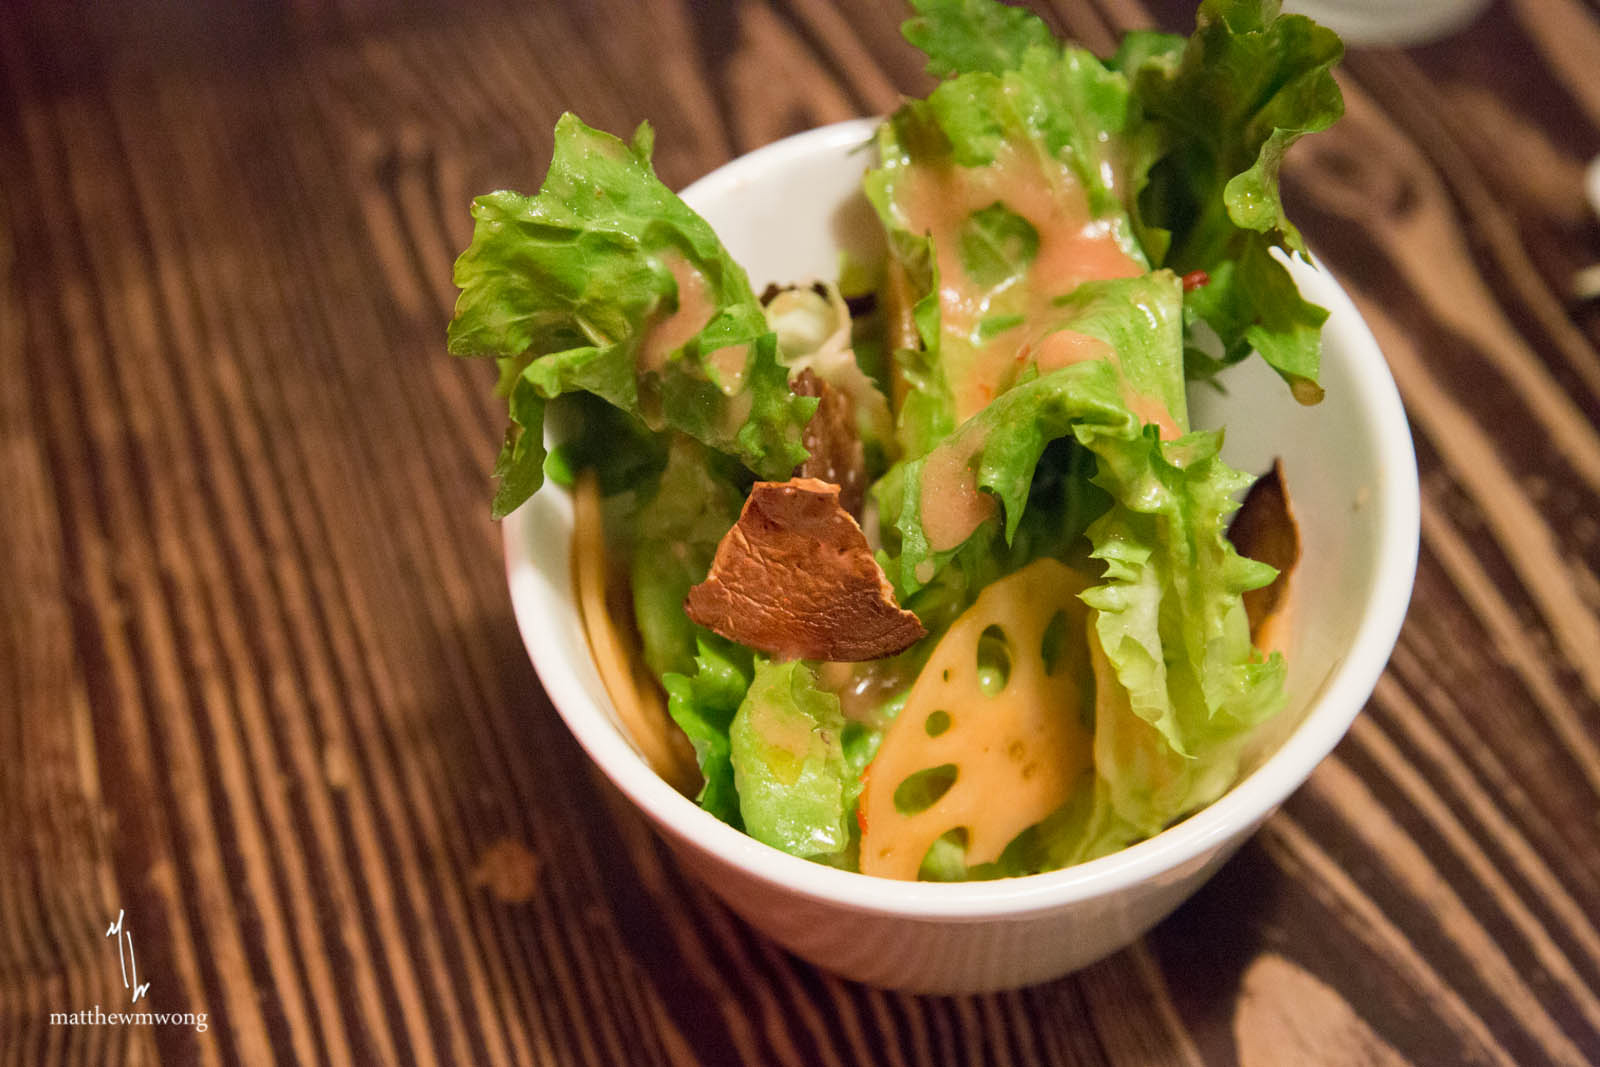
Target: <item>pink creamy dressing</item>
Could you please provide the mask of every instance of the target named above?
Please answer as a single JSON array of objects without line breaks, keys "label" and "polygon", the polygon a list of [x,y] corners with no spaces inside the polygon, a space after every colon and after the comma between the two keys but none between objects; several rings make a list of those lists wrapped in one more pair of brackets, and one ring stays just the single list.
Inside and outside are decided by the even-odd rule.
[{"label": "pink creamy dressing", "polygon": [[731,437],[748,422],[753,408],[753,393],[747,390],[732,395],[718,418],[717,427],[725,434]]},{"label": "pink creamy dressing", "polygon": [[[1030,334],[1028,324],[1048,323],[1057,315],[1052,302],[1085,281],[1138,276],[1145,270],[1118,242],[1110,222],[1092,217],[1086,191],[1069,169],[1039,156],[1008,149],[989,167],[918,168],[907,173],[900,204],[908,230],[933,236],[940,278],[940,309],[944,328],[970,342],[971,352],[949,345],[943,353],[959,422],[964,422],[1013,384],[1030,361],[1042,374],[1077,363],[1100,359],[1116,362],[1116,353],[1107,342],[1069,329]],[[981,436],[969,434],[945,441],[928,455],[921,473],[921,515],[931,551],[955,548],[997,510],[994,498],[978,489],[973,461],[983,444]],[[1026,276],[991,288],[974,281],[963,267],[959,247],[962,226],[973,213],[998,202],[1028,221],[1038,233],[1038,249]],[[1124,401],[1143,422],[1157,424],[1164,440],[1178,437],[1178,428],[1162,399],[1137,393],[1124,381]],[[978,332],[984,318],[1000,315],[1022,315],[1023,323],[982,341]]]},{"label": "pink creamy dressing", "polygon": [[[659,415],[659,392],[652,379],[663,370],[670,356],[707,326],[716,310],[710,289],[703,275],[680,255],[668,252],[661,257],[677,284],[677,308],[663,315],[659,308],[646,328],[635,358],[637,374],[640,380],[640,402],[647,424],[654,425]],[[703,358],[714,383],[730,400],[719,416],[719,428],[730,436],[747,422],[753,405],[753,397],[744,386],[751,355],[751,346],[742,344],[724,347],[705,354]]]},{"label": "pink creamy dressing", "polygon": [[1137,393],[1124,381],[1123,388],[1123,400],[1143,424],[1155,424],[1163,441],[1177,440],[1181,433],[1166,404],[1160,398],[1146,394]]},{"label": "pink creamy dressing", "polygon": [[941,442],[925,458],[920,477],[920,509],[922,524],[930,549],[937,552],[955,548],[965,541],[981,523],[995,513],[997,506],[995,498],[979,489],[973,460],[983,447],[984,435],[969,429]]},{"label": "pink creamy dressing", "polygon": [[[1075,364],[1104,359],[1116,364],[1117,355],[1108,342],[1067,328],[1048,333],[1034,345],[1024,344],[1014,358],[1019,365],[1031,361],[1044,374]],[[1143,423],[1156,425],[1163,440],[1172,440],[1180,436],[1180,431],[1165,402],[1159,397],[1139,393],[1125,380],[1122,386],[1122,398],[1129,408]]]},{"label": "pink creamy dressing", "polygon": [[723,393],[730,396],[743,391],[745,377],[751,353],[749,344],[727,346],[714,351],[704,357],[705,364],[714,372],[716,384]]},{"label": "pink creamy dressing", "polygon": [[[1116,354],[1109,344],[1100,339],[1068,329],[1061,329],[1046,335],[1031,350],[1032,362],[1038,367],[1041,374],[1048,373],[1074,364],[1101,359],[1116,360]],[[1023,359],[1028,351],[1028,345],[1019,350],[1018,358]]]},{"label": "pink creamy dressing", "polygon": [[[941,316],[947,330],[969,339],[974,351],[957,360],[947,351],[946,363],[959,421],[965,421],[1013,383],[1025,360],[1026,325],[1003,331],[984,342],[977,338],[981,321],[995,314],[1022,315],[1026,324],[1050,321],[1053,300],[1089,280],[1139,276],[1145,268],[1122,249],[1109,222],[1092,217],[1086,191],[1068,168],[1034,155],[1007,149],[992,165],[979,168],[952,166],[909,170],[900,202],[908,230],[933,236],[939,268]],[[960,233],[968,217],[998,202],[1028,221],[1039,235],[1038,249],[1027,276],[991,289],[972,280],[964,270],[959,250]]]},{"label": "pink creamy dressing", "polygon": [[679,348],[706,326],[715,310],[705,278],[685,258],[673,252],[660,257],[672,274],[677,286],[677,308],[664,317],[656,319],[648,325],[636,356],[636,367],[639,374],[660,373],[671,353]]}]

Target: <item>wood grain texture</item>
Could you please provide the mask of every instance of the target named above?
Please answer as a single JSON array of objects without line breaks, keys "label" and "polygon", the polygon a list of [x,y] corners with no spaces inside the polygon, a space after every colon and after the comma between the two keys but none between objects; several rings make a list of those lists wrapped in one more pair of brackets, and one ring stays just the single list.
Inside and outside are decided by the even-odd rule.
[{"label": "wood grain texture", "polygon": [[[443,355],[452,255],[468,238],[471,194],[537,184],[562,109],[614,131],[652,122],[662,178],[679,186],[746,149],[820,123],[884,111],[930,84],[898,35],[899,8],[860,0],[585,0],[575,3],[293,2],[234,5],[67,0],[0,5],[0,829],[0,1065],[71,1064],[1240,1064],[1579,1064],[1600,1061],[1600,310],[1568,300],[1568,279],[1600,256],[1580,178],[1600,146],[1600,15],[1581,0],[1501,0],[1463,34],[1425,48],[1352,50],[1342,70],[1348,117],[1290,154],[1285,194],[1308,239],[1356,299],[1391,360],[1417,439],[1424,497],[1423,548],[1414,604],[1392,662],[1366,712],[1334,755],[1202,893],[1134,947],[1060,982],[990,997],[918,999],[844,983],[775,949],[688,880],[629,806],[593,772],[540,691],[510,619],[485,476],[501,430],[486,368]],[[1038,0],[1051,24],[1102,51],[1133,25],[1184,29],[1189,6],[1176,0]],[[49,1015],[93,1009],[207,1013],[207,1026],[58,1026]],[[130,1009],[107,924],[123,911],[149,996]]]}]

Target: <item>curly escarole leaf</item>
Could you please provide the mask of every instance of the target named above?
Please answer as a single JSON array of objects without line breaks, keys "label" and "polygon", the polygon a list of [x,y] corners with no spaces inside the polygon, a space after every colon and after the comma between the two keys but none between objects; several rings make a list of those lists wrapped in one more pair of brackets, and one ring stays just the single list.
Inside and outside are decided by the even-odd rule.
[{"label": "curly escarole leaf", "polygon": [[807,456],[800,435],[817,401],[793,395],[776,356],[776,342],[743,270],[730,258],[709,226],[656,178],[650,163],[651,134],[641,125],[631,145],[588,126],[569,113],[558,121],[550,170],[536,197],[501,190],[474,200],[474,239],[455,263],[454,279],[461,292],[448,333],[452,353],[500,358],[512,423],[496,472],[501,481],[493,512],[503,516],[532,494],[542,481],[542,400],[577,390],[592,392],[657,429],[672,428],[735,457],[764,478],[782,478]]},{"label": "curly escarole leaf", "polygon": [[668,713],[689,739],[695,751],[704,782],[696,801],[707,811],[737,828],[743,828],[729,736],[730,726],[748,691],[753,673],[752,657],[748,650],[702,631],[691,668],[682,673],[667,673],[662,680],[668,695]]},{"label": "curly escarole leaf", "polygon": [[[1134,278],[1087,282],[1053,304],[1051,328],[1042,333],[1039,348],[1048,348],[1053,335],[1065,335],[1096,346],[1085,353],[1094,357],[1023,381],[1002,393],[923,456],[903,463],[892,483],[894,494],[879,494],[880,505],[891,501],[901,551],[890,574],[900,592],[908,595],[927,585],[979,530],[983,504],[976,494],[987,494],[996,501],[1006,542],[1014,541],[1028,505],[1040,457],[1051,443],[1093,425],[1103,434],[1143,441],[1146,423],[1166,425],[1174,436],[1188,429],[1181,360],[1181,323],[1179,279],[1166,270]],[[971,521],[970,529],[951,524],[949,499],[973,500],[973,507],[960,509]],[[925,496],[938,498],[932,515],[924,509]]]},{"label": "curly escarole leaf", "polygon": [[1286,664],[1278,652],[1264,659],[1252,644],[1241,593],[1270,583],[1276,572],[1270,566],[1239,555],[1226,536],[1226,522],[1248,477],[1226,466],[1218,456],[1221,433],[1196,433],[1155,451],[1117,437],[1100,437],[1093,428],[1079,438],[1097,455],[1096,483],[1114,500],[1111,507],[1088,528],[1094,556],[1106,565],[1102,582],[1081,596],[1095,610],[1091,645],[1097,688],[1095,731],[1096,800],[1103,826],[1131,841],[1153,835],[1184,815],[1214,801],[1238,779],[1241,758],[1257,726],[1283,708]]},{"label": "curly escarole leaf", "polygon": [[1075,428],[1079,441],[1097,455],[1096,483],[1112,498],[1112,506],[1087,529],[1094,557],[1106,563],[1102,583],[1083,593],[1084,601],[1099,611],[1095,623],[1099,640],[1130,698],[1133,712],[1159,730],[1173,751],[1190,755],[1218,736],[1229,736],[1269,718],[1281,699],[1282,656],[1263,660],[1252,645],[1241,594],[1270,583],[1277,571],[1238,554],[1226,537],[1226,520],[1237,507],[1236,497],[1252,480],[1220,460],[1221,433],[1200,431],[1158,447],[1086,425]]},{"label": "curly escarole leaf", "polygon": [[1025,52],[1035,46],[1054,47],[1057,41],[1047,25],[1030,11],[984,0],[912,0],[911,5],[919,14],[905,22],[901,31],[908,41],[928,55],[927,73],[940,77],[974,71],[998,73],[1018,67]]},{"label": "curly escarole leaf", "polygon": [[[1060,117],[1109,146],[1121,172],[1114,192],[1131,216],[1133,229],[1148,261],[1183,274],[1202,271],[1210,278],[1186,299],[1186,314],[1209,325],[1223,343],[1220,358],[1207,354],[1203,345],[1191,346],[1188,374],[1201,379],[1257,350],[1306,403],[1319,399],[1320,329],[1327,313],[1302,298],[1284,266],[1268,250],[1305,254],[1300,235],[1283,214],[1278,178],[1284,153],[1301,135],[1326,128],[1343,113],[1342,97],[1331,71],[1343,53],[1337,35],[1300,15],[1280,15],[1278,0],[1203,0],[1191,38],[1144,31],[1130,32],[1100,74],[1102,103],[1113,85],[1126,97],[1119,119],[1101,107],[1083,110],[1081,93],[1043,87],[1031,112]],[[929,71],[942,76],[1003,78],[1010,84],[1078,50],[1061,48],[1038,17],[992,0],[912,0],[917,14],[902,26],[905,37],[929,55]]]},{"label": "curly escarole leaf", "polygon": [[895,353],[902,392],[897,429],[903,452],[915,457],[1028,373],[1028,360],[1012,358],[1030,348],[1039,322],[1051,318],[1051,303],[1086,281],[1141,275],[1148,269],[1124,205],[1124,139],[1139,141],[1126,79],[1083,50],[1060,45],[1030,43],[1014,57],[1013,69],[970,71],[940,85],[924,100],[906,102],[878,132],[879,163],[866,177],[866,192],[889,234],[891,248],[908,282],[921,349]]},{"label": "curly escarole leaf", "polygon": [[828,856],[844,850],[851,842],[850,814],[860,787],[858,771],[846,758],[843,739],[847,724],[836,694],[819,687],[813,670],[801,661],[771,662],[757,658],[753,680],[730,725],[732,764],[745,830],[755,839],[801,857]]},{"label": "curly escarole leaf", "polygon": [[630,523],[633,545],[630,577],[635,621],[639,631],[645,663],[658,677],[670,672],[691,673],[698,640],[706,638],[710,632],[690,621],[682,606],[690,588],[706,578],[718,544],[737,521],[749,485],[733,461],[683,435],[670,436],[665,463],[651,496],[639,506]]},{"label": "curly escarole leaf", "polygon": [[[1336,34],[1300,15],[1279,15],[1277,0],[1204,0],[1194,33],[1180,48],[1173,39],[1144,34],[1129,39],[1112,63],[1130,77],[1144,120],[1159,132],[1160,149],[1148,162],[1133,214],[1136,228],[1146,249],[1167,248],[1162,263],[1180,273],[1205,270],[1211,280],[1192,292],[1188,305],[1222,338],[1224,365],[1245,358],[1253,348],[1289,382],[1302,402],[1319,399],[1320,328],[1327,312],[1302,298],[1283,264],[1267,253],[1274,247],[1305,256],[1302,238],[1283,213],[1278,177],[1285,150],[1303,135],[1329,127],[1343,112],[1342,94],[1331,72],[1344,50]],[[1190,372],[1205,377],[1215,366],[1200,359]]]}]

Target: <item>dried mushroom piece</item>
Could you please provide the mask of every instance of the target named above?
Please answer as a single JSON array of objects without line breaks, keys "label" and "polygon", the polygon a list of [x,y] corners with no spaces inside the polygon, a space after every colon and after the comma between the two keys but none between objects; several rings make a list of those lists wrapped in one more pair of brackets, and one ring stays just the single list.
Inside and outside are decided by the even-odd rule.
[{"label": "dried mushroom piece", "polygon": [[690,618],[724,637],[779,659],[858,661],[876,659],[902,651],[926,634],[914,613],[901,609],[857,522],[840,506],[838,486],[812,478],[794,478],[786,482],[756,482],[736,524],[718,545],[708,579],[690,589],[684,605]]},{"label": "dried mushroom piece", "polygon": [[1252,485],[1229,527],[1228,535],[1236,550],[1247,557],[1269,564],[1278,569],[1278,575],[1270,585],[1242,594],[1254,645],[1266,651],[1282,647],[1287,623],[1282,622],[1287,612],[1291,576],[1300,556],[1299,536],[1284,483],[1281,460],[1275,460],[1272,468]]},{"label": "dried mushroom piece", "polygon": [[808,367],[792,380],[791,386],[797,395],[819,398],[818,407],[803,430],[802,443],[809,453],[807,460],[795,469],[794,476],[815,478],[839,486],[840,505],[853,517],[859,520],[863,507],[866,477],[864,449],[855,425],[855,418],[848,396],[821,379]]}]

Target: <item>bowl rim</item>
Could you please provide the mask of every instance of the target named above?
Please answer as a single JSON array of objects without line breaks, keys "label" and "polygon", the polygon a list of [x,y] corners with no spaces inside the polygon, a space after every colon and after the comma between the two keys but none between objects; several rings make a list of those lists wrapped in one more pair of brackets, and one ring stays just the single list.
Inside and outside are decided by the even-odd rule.
[{"label": "bowl rim", "polygon": [[[1324,269],[1298,278],[1330,312],[1328,324],[1354,366],[1355,402],[1367,410],[1381,470],[1366,505],[1377,510],[1375,577],[1354,639],[1313,696],[1304,718],[1271,755],[1219,799],[1157,835],[1109,855],[1057,871],[983,882],[940,883],[896,881],[830,867],[768,847],[713,816],[660,778],[585,691],[577,666],[555,653],[539,634],[555,617],[556,585],[540,579],[537,565],[526,550],[527,508],[520,509],[502,522],[507,578],[518,627],[547,696],[580,744],[611,781],[669,835],[735,867],[748,876],[802,898],[879,916],[956,921],[1018,918],[1109,895],[1158,878],[1251,831],[1294,791],[1342,738],[1371,695],[1399,636],[1414,584],[1420,541],[1420,498],[1414,447],[1399,393],[1379,346],[1347,294]],[[790,159],[857,146],[870,136],[880,120],[867,117],[815,128],[756,149],[712,171],[682,191],[685,200],[704,204]],[[563,495],[553,504],[570,512],[570,500]]]}]

